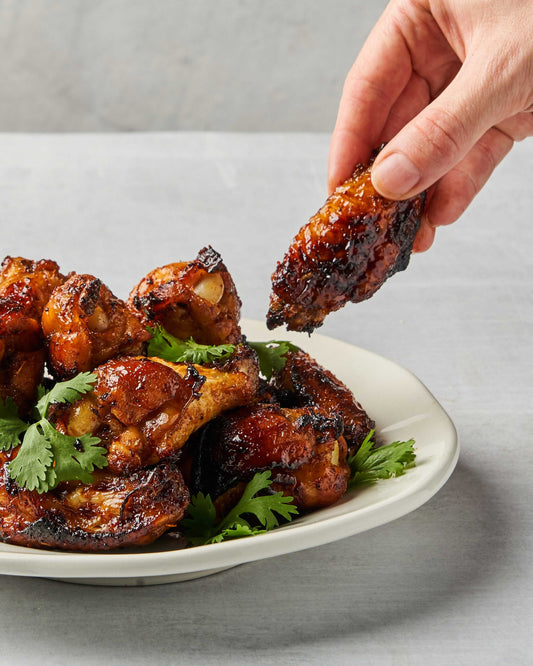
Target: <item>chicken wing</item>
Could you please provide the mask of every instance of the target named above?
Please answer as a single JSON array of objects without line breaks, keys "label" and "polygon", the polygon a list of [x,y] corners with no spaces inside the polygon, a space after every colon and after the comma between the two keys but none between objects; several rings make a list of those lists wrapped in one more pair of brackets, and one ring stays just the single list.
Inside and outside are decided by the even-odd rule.
[{"label": "chicken wing", "polygon": [[115,475],[106,470],[96,472],[92,484],[63,483],[54,490],[40,494],[19,487],[7,474],[7,464],[17,451],[0,452],[0,539],[14,544],[39,548],[59,548],[65,550],[93,552],[128,546],[149,544],[181,520],[189,501],[189,494],[175,460],[167,460],[152,467],[136,471],[128,475]]},{"label": "chicken wing", "polygon": [[246,404],[252,400],[257,389],[258,379],[257,363],[252,351],[241,345],[226,364],[212,367],[172,363],[153,358],[124,358],[112,360],[95,369],[97,381],[93,392],[85,395],[71,405],[57,405],[52,408],[51,417],[59,431],[77,437],[90,432],[99,438],[108,451],[108,470],[118,474],[127,474],[175,454],[186,442],[191,434],[207,422],[224,411]]},{"label": "chicken wing", "polygon": [[272,470],[272,489],[293,497],[298,509],[305,510],[334,503],[346,490],[349,470],[346,460],[346,443],[341,435],[342,423],[339,419],[327,417],[309,408],[287,409],[274,404],[260,404],[239,409],[211,421],[197,436],[194,449],[190,483],[194,492],[201,491],[217,499],[217,508],[225,513],[229,505],[236,502],[242,492],[244,483],[250,480],[257,471]]},{"label": "chicken wing", "polygon": [[213,345],[241,342],[242,337],[239,324],[241,302],[230,274],[223,263],[219,254],[211,246],[201,250],[194,261],[169,264],[151,271],[132,291],[129,298],[129,304],[151,322],[160,324],[175,337],[185,340],[192,337],[197,343]]},{"label": "chicken wing", "polygon": [[91,275],[71,274],[64,284],[54,290],[44,309],[42,320],[42,328],[47,340],[50,371],[59,379],[68,379],[83,371],[88,371],[110,359],[120,355],[135,355],[143,352],[145,342],[151,337],[137,313],[133,313],[123,301],[115,297],[109,289],[98,279]]},{"label": "chicken wing", "polygon": [[359,164],[351,177],[335,190],[322,207],[297,234],[285,256],[272,275],[272,291],[266,325],[271,329],[284,324],[291,330],[311,332],[322,324],[327,314],[340,308],[350,301],[357,302],[370,298],[387,278],[407,267],[415,235],[419,227],[425,200],[424,193],[404,201],[394,201],[383,198],[373,188],[370,175],[371,164]]},{"label": "chicken wing", "polygon": [[59,272],[59,267],[55,262],[47,260],[33,261],[18,257],[5,257],[0,270],[0,398],[12,397],[22,414],[28,410],[34,400],[37,387],[42,380],[46,355],[41,327],[41,317],[43,309],[53,290],[66,279]]},{"label": "chicken wing", "polygon": [[329,415],[336,414],[340,416],[344,425],[343,434],[348,446],[350,455],[354,454],[370,431],[376,427],[374,422],[355,398],[351,390],[346,387],[335,375],[321,366],[304,351],[289,351],[285,356],[286,361],[284,367],[274,373],[273,382],[282,405],[290,407],[297,406],[301,407],[306,406],[315,407],[323,413]]}]

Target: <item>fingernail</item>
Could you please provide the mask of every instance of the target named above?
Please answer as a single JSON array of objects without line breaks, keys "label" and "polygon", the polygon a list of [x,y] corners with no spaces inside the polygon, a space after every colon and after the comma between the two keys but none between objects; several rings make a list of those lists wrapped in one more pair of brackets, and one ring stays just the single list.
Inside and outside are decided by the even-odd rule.
[{"label": "fingernail", "polygon": [[372,182],[375,188],[383,195],[392,198],[401,197],[412,189],[419,181],[421,176],[417,167],[402,153],[393,153],[372,168]]}]

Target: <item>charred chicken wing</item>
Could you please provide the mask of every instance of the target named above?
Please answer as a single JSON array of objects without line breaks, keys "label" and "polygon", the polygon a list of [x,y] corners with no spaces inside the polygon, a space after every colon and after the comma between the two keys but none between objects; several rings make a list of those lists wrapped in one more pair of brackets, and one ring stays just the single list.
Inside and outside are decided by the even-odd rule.
[{"label": "charred chicken wing", "polygon": [[127,475],[115,475],[106,470],[95,474],[92,484],[63,483],[55,489],[41,494],[21,488],[8,477],[7,466],[15,452],[0,452],[0,539],[14,544],[40,548],[45,547],[88,552],[105,550],[132,545],[142,545],[150,543],[176,524],[182,518],[189,501],[189,493],[175,461],[169,460]]},{"label": "charred chicken wing", "polygon": [[223,411],[248,403],[254,397],[258,381],[258,371],[255,359],[248,350],[240,346],[230,360],[221,367],[209,367],[170,363],[156,359],[126,357],[109,361],[94,370],[98,378],[93,392],[85,395],[71,405],[57,405],[51,415],[58,429],[66,434],[77,437],[90,432],[99,438],[108,451],[108,470],[118,474],[127,474],[175,454],[187,441],[192,433]]},{"label": "charred chicken wing", "polygon": [[271,329],[284,324],[291,330],[311,332],[322,324],[327,314],[340,308],[350,301],[359,302],[372,296],[391,275],[407,268],[415,235],[419,227],[425,200],[424,193],[404,201],[394,201],[383,198],[373,188],[370,175],[371,164],[359,164],[351,177],[335,190],[322,207],[297,234],[285,256],[272,275],[272,291],[266,325]]},{"label": "charred chicken wing", "polygon": [[334,503],[346,490],[349,470],[346,460],[346,443],[341,435],[342,423],[340,419],[330,418],[308,408],[286,409],[274,404],[262,404],[242,408],[211,421],[198,435],[192,469],[192,489],[210,494],[226,510],[229,504],[238,501],[244,482],[249,481],[256,472],[268,469],[272,470],[272,489],[293,497],[298,509],[305,510]]},{"label": "charred chicken wing", "polygon": [[343,435],[348,445],[350,455],[354,454],[370,431],[375,428],[375,424],[355,398],[352,392],[332,373],[321,366],[306,353],[300,350],[287,352],[285,366],[274,374],[274,385],[277,389],[282,404],[288,406],[308,406],[316,408],[325,414],[336,414],[341,417],[344,425]]},{"label": "charred chicken wing", "polygon": [[90,275],[72,274],[63,285],[54,290],[44,310],[42,318],[42,328],[47,340],[50,370],[58,379],[67,379],[80,372],[90,370],[104,362],[119,355],[133,355],[141,353],[150,335],[143,325],[137,313],[133,313],[123,301],[115,297],[107,287],[98,279]]},{"label": "charred chicken wing", "polygon": [[242,338],[239,323],[241,302],[232,279],[221,259],[220,255],[210,247],[202,249],[194,261],[169,264],[151,271],[132,291],[129,298],[129,304],[151,322],[160,324],[175,337],[185,340],[192,337],[197,343],[213,345],[240,342]]},{"label": "charred chicken wing", "polygon": [[15,401],[21,413],[26,413],[35,397],[37,386],[42,380],[46,355],[41,327],[41,316],[45,305],[54,289],[65,280],[55,262],[47,260],[33,261],[21,258],[8,257],[3,261],[0,271],[0,398],[10,397]]}]

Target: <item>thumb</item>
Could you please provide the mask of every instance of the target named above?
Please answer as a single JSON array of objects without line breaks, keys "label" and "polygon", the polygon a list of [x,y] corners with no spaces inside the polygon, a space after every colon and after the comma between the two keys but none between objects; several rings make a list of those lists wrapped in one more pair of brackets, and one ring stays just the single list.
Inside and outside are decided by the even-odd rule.
[{"label": "thumb", "polygon": [[428,188],[458,163],[485,132],[490,127],[503,117],[499,112],[505,113],[504,109],[496,109],[494,101],[501,98],[498,93],[487,88],[487,83],[481,84],[480,77],[471,76],[464,64],[456,77],[440,95],[401,130],[385,147],[377,157],[372,168],[372,182],[377,191],[389,199],[406,199]]}]

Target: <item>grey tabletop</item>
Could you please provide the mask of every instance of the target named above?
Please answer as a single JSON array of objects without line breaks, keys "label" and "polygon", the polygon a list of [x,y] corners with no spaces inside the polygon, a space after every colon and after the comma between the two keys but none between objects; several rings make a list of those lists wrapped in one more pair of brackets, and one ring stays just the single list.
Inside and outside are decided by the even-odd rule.
[{"label": "grey tabletop", "polygon": [[[150,587],[110,588],[75,585],[45,579],[1,576],[0,633],[3,637],[2,664],[174,664],[299,663],[372,664],[530,664],[533,618],[532,509],[533,265],[533,145],[532,141],[517,145],[458,223],[439,230],[432,250],[413,257],[408,270],[392,278],[372,299],[329,316],[322,332],[379,353],[409,368],[426,384],[454,420],[463,447],[455,472],[440,492],[418,510],[384,526],[324,546],[240,566],[200,580]],[[328,142],[324,134],[170,134],[70,135],[0,135],[0,221],[2,254],[55,259],[65,271],[89,272],[101,278],[121,298],[150,268],[191,257],[208,242],[221,253],[239,289],[246,318],[263,319],[267,305],[270,273],[299,226],[317,209],[324,199]]]}]

